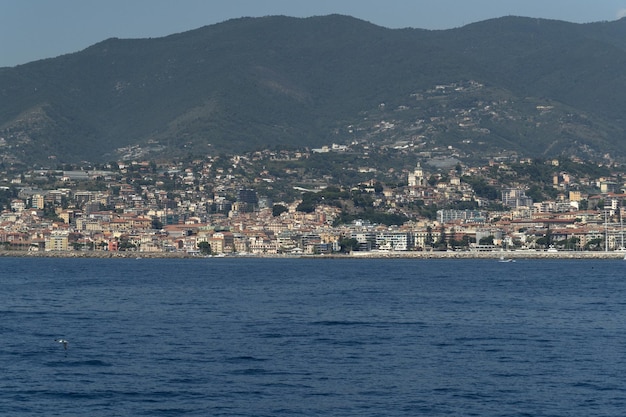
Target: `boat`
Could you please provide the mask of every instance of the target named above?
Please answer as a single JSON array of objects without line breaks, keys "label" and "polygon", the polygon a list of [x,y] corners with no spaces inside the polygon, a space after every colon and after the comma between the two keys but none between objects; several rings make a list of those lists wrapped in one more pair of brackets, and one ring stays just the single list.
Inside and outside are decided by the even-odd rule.
[{"label": "boat", "polygon": [[515,260],[510,258],[506,258],[503,256],[501,256],[499,260],[499,262],[515,262]]}]

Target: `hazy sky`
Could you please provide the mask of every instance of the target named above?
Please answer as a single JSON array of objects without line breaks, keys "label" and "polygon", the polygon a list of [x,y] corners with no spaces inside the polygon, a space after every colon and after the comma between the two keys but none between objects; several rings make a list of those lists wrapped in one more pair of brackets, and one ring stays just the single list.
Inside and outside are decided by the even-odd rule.
[{"label": "hazy sky", "polygon": [[448,29],[491,18],[512,15],[556,19],[579,23],[614,20],[626,15],[626,0],[0,0],[0,67],[17,65],[35,60],[78,51],[110,37],[127,38],[159,37],[245,16],[283,15],[301,17],[338,13],[352,16],[389,28],[411,27],[429,29]]}]

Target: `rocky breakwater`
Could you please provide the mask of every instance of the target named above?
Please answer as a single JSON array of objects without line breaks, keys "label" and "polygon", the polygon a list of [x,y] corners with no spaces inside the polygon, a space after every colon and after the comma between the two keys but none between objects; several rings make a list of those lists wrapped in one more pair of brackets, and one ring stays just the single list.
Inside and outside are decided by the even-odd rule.
[{"label": "rocky breakwater", "polygon": [[0,257],[9,257],[50,258],[138,258],[170,258],[174,259],[189,258],[200,258],[200,256],[192,255],[182,252],[144,252],[102,251],[27,251],[12,250],[8,251],[0,251]]},{"label": "rocky breakwater", "polygon": [[[275,255],[247,254],[247,257],[272,258],[279,258],[288,257],[292,258],[335,259],[358,258],[413,259],[499,259],[503,260],[530,259],[625,259],[626,252],[618,251],[607,252],[595,251],[498,251],[488,252],[466,251],[371,251],[369,252],[353,252],[349,254],[315,255]],[[0,257],[25,257],[34,258],[38,257],[57,258],[152,258],[175,259],[202,259],[206,256],[181,252],[144,252],[80,251],[32,251],[6,250],[0,252]],[[234,258],[238,256],[227,256]]]}]

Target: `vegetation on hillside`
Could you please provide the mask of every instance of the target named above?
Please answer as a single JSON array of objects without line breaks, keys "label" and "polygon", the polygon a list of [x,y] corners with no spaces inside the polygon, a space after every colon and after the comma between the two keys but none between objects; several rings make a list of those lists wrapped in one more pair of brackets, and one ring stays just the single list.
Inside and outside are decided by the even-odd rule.
[{"label": "vegetation on hillside", "polygon": [[443,31],[385,29],[350,17],[334,15],[304,19],[274,17],[238,19],[163,38],[135,40],[108,39],[80,52],[0,70],[0,164],[50,164],[86,160],[97,162],[161,155],[176,156],[233,153],[277,147],[314,147],[332,143],[348,143],[355,140],[410,141],[417,151],[452,146],[469,158],[495,152],[548,157],[571,153],[595,159],[609,153],[615,157],[626,155],[626,120],[621,114],[626,105],[626,75],[626,42],[622,41],[626,21],[581,25],[546,20],[506,17]]}]

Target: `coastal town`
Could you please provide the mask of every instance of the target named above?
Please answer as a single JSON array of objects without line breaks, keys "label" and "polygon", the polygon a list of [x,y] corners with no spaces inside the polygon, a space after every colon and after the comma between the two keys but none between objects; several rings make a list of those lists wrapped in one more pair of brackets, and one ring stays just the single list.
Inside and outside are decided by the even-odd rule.
[{"label": "coastal town", "polygon": [[[563,160],[532,161],[491,158],[484,166],[469,167],[450,155],[438,155],[437,161],[448,159],[449,164],[431,164],[427,159],[400,170],[365,166],[366,158],[341,169],[354,179],[352,184],[335,184],[338,174],[312,175],[311,161],[356,154],[358,146],[331,145],[322,149],[297,151],[260,151],[242,155],[196,158],[165,163],[147,160],[27,170],[19,173],[5,172],[1,190],[3,210],[0,216],[0,243],[3,254],[91,255],[159,256],[174,255],[194,256],[384,254],[466,253],[470,254],[508,252],[582,253],[617,252],[624,250],[624,234],[621,209],[626,198],[622,177],[615,165],[602,168],[603,176],[577,175],[563,170]],[[523,167],[545,167],[551,174],[551,184],[544,184],[544,194],[555,197],[538,201],[527,194],[536,194],[537,185],[513,172]],[[387,148],[369,149],[369,154],[390,152]],[[506,184],[497,178],[508,178]]]}]

